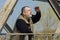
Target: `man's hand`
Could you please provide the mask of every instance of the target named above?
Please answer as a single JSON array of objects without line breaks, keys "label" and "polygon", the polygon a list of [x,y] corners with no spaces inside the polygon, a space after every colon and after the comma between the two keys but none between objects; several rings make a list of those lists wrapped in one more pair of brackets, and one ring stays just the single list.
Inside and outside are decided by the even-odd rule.
[{"label": "man's hand", "polygon": [[37,6],[34,8],[36,12],[41,10],[39,8],[38,6]]}]

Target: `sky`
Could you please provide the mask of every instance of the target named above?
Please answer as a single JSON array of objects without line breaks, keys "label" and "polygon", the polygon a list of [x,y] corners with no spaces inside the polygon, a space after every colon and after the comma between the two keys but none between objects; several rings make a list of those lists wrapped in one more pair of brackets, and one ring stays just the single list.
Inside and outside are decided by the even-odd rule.
[{"label": "sky", "polygon": [[6,0],[0,0],[0,11],[1,9],[4,4]]},{"label": "sky", "polygon": [[[35,31],[38,31],[39,30],[40,31],[40,30],[44,30],[44,26],[46,26],[45,24],[47,23],[47,20],[50,20],[51,21],[51,24],[48,25],[52,25],[54,22],[53,20],[56,20],[52,18],[52,20],[49,19],[49,17],[46,16],[50,15],[48,10],[49,8],[51,9],[50,6],[47,2],[42,2],[42,1],[32,1],[32,0],[18,0],[18,1],[14,9],[12,15],[9,17],[7,22],[9,26],[11,27],[12,30],[14,28],[15,23],[19,15],[20,15],[21,12],[21,9],[23,6],[29,6],[31,8],[32,14],[34,14],[35,15],[36,13],[35,13],[34,8],[35,6],[39,6],[41,10],[41,15],[42,15],[42,17],[41,20],[34,25],[35,26],[34,29]],[[0,11],[3,6],[6,0],[0,0]],[[2,31],[2,32],[5,32],[5,30]],[[55,23],[53,27],[54,29]],[[56,18],[55,14],[54,16]],[[49,21],[48,22],[50,23]],[[46,15],[46,14],[48,14]],[[39,26],[37,27],[37,26]],[[52,11],[52,10],[51,11]],[[54,13],[54,12],[53,12]]]}]

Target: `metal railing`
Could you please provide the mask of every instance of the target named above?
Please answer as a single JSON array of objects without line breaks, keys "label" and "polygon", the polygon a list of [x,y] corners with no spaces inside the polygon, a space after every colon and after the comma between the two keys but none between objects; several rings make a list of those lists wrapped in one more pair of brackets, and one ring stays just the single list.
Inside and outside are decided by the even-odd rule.
[{"label": "metal railing", "polygon": [[[21,35],[25,35],[25,37],[26,35],[25,40],[28,40],[28,35],[33,35],[35,36],[31,39],[33,40],[59,40],[57,38],[60,34],[50,33],[1,33],[0,36],[0,40],[12,40],[12,37]],[[4,35],[5,35],[5,36],[4,37]]]}]

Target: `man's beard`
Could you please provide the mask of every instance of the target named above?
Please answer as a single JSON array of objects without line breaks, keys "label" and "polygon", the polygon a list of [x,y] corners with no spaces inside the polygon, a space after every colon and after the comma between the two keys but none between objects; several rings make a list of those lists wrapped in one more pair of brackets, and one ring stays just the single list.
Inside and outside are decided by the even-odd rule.
[{"label": "man's beard", "polygon": [[32,14],[26,17],[30,18],[32,17]]},{"label": "man's beard", "polygon": [[32,14],[28,15],[26,15],[27,18],[31,18],[32,16]]}]

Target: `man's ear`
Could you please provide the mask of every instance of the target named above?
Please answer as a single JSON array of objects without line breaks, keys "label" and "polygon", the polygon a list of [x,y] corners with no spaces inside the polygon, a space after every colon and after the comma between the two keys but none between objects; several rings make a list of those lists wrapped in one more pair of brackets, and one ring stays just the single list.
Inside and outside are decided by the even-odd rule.
[{"label": "man's ear", "polygon": [[25,15],[25,12],[23,12],[23,15]]}]

